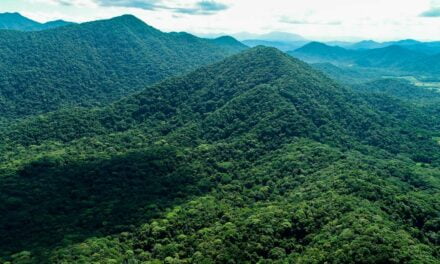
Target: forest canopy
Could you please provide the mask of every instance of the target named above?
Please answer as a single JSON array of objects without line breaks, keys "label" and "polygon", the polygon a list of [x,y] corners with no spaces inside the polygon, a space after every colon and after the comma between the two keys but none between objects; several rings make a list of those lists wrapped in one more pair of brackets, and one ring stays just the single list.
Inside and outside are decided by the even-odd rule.
[{"label": "forest canopy", "polygon": [[440,159],[440,146],[436,140],[438,136],[438,120],[429,115],[425,107],[406,98],[393,96],[395,90],[389,89],[386,96],[377,96],[377,91],[359,91],[339,84],[305,63],[272,48],[256,47],[180,76],[170,78],[151,85],[137,93],[105,106],[91,108],[68,108],[20,120],[1,129],[0,158],[0,208],[8,213],[0,219],[0,254],[4,260],[16,263],[438,263],[440,259]]}]

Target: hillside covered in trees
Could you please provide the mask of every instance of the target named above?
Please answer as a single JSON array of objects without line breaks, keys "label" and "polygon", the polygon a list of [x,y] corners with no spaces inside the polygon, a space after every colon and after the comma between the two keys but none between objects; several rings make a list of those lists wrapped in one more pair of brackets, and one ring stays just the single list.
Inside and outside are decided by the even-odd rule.
[{"label": "hillside covered in trees", "polygon": [[291,55],[311,63],[332,63],[338,66],[354,66],[368,68],[374,68],[387,69],[403,73],[408,73],[437,76],[440,71],[440,64],[438,59],[440,50],[433,54],[425,51],[422,47],[430,48],[429,43],[424,44],[420,43],[421,47],[406,45],[397,42],[392,45],[382,47],[366,49],[352,49],[336,46],[332,46],[317,42],[311,42],[300,48],[287,52]]},{"label": "hillside covered in trees", "polygon": [[35,32],[22,32],[7,30],[0,30],[0,120],[16,118],[53,111],[65,106],[94,106],[110,102],[142,89],[148,85],[173,75],[189,71],[199,66],[215,62],[247,48],[230,36],[212,40],[198,38],[186,33],[164,33],[148,25],[130,14],[111,19],[91,22]]},{"label": "hillside covered in trees", "polygon": [[393,97],[391,88],[387,96],[377,96],[375,92],[359,92],[340,85],[308,65],[273,48],[256,47],[186,74],[161,81],[135,94],[103,107],[65,109],[25,119],[0,129],[0,203],[0,208],[8,213],[0,219],[0,257],[15,263],[438,263],[440,259],[440,146],[437,141],[439,122],[418,104]]}]

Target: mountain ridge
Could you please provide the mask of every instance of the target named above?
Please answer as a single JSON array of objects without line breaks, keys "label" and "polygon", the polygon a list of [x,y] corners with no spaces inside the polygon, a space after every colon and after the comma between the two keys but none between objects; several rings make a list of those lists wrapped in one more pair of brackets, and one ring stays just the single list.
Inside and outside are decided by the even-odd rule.
[{"label": "mountain ridge", "polygon": [[57,20],[51,21],[44,23],[40,23],[23,16],[17,12],[11,13],[5,12],[7,13],[0,13],[0,29],[12,30],[27,31],[37,31],[50,29],[75,24],[75,23],[62,20]]},{"label": "mountain ridge", "polygon": [[5,118],[20,117],[56,110],[63,106],[90,106],[108,102],[141,89],[149,84],[169,76],[190,70],[202,65],[214,62],[242,50],[248,48],[237,41],[229,40],[226,45],[220,41],[201,39],[189,34],[180,34],[164,33],[146,24],[134,16],[126,15],[111,19],[85,23],[43,31],[30,32],[0,31],[1,41],[0,56],[1,60],[0,69],[4,74],[0,77],[5,84],[0,90],[0,111]]},{"label": "mountain ridge", "polygon": [[238,262],[323,263],[355,262],[360,259],[367,263],[433,263],[437,262],[439,202],[438,198],[440,151],[423,116],[412,105],[384,96],[358,94],[314,70],[308,65],[273,48],[255,47],[179,76],[168,78],[109,105],[98,108],[66,109],[26,119],[1,130],[0,155],[0,207],[9,211],[0,221],[0,255],[7,260],[38,263],[167,262],[224,263],[232,259]]},{"label": "mountain ridge", "polygon": [[367,49],[360,49],[356,50],[352,49],[348,49],[336,46],[330,46],[323,43],[314,42],[306,45],[296,50],[288,52],[291,55],[303,59],[308,62],[315,63],[333,63],[344,66],[354,66],[377,68],[391,69],[404,72],[425,73],[435,74],[439,67],[432,67],[428,70],[423,70],[423,62],[430,59],[433,61],[435,60],[435,55],[430,55],[398,45],[391,45],[383,47]]},{"label": "mountain ridge", "polygon": [[[139,126],[154,130],[161,126],[164,130],[168,126],[172,130],[183,121],[196,120],[207,115],[233,98],[254,89],[254,85],[261,83],[268,87],[281,83],[287,88],[275,91],[270,89],[274,94],[265,96],[277,96],[288,104],[310,100],[309,104],[314,106],[313,111],[296,109],[292,111],[298,114],[298,119],[308,119],[308,128],[303,131],[299,130],[294,133],[300,133],[323,129],[322,133],[328,133],[326,129],[340,129],[339,133],[333,132],[333,136],[339,134],[349,135],[355,140],[362,140],[367,145],[369,133],[378,133],[360,128],[357,123],[346,123],[351,119],[359,119],[363,112],[372,112],[373,123],[394,123],[381,118],[379,113],[373,113],[366,100],[356,96],[346,89],[301,61],[289,57],[276,49],[259,46],[240,53],[215,64],[201,68],[186,75],[168,79],[141,92],[114,103],[110,108],[92,112],[92,115],[84,119],[98,123],[84,123],[84,127],[72,129],[84,122],[74,119],[58,128],[46,131],[43,127],[53,127],[50,122],[63,123],[57,118],[63,118],[61,111],[61,116],[54,115],[54,120],[37,118],[30,122],[22,124],[28,131],[14,132],[5,137],[14,141],[23,142],[33,139],[33,144],[40,144],[46,140],[54,140],[69,141],[80,138],[91,133],[105,133],[131,129]],[[341,122],[338,126],[328,120],[331,111],[321,117],[321,110],[324,106],[330,109],[334,107],[329,105],[348,100],[352,97],[358,104],[362,103],[364,110],[358,105],[344,104],[345,110],[334,110],[333,116]],[[238,81],[242,75],[253,82],[242,84]],[[341,117],[337,111],[351,113],[356,116]],[[169,123],[156,121],[155,116],[165,119],[170,118]],[[391,113],[399,115],[398,110],[394,109]],[[235,80],[231,82],[226,80],[234,76]],[[400,146],[398,142],[386,142]],[[177,103],[183,104],[186,108],[182,108]],[[215,87],[212,91],[205,87]],[[336,143],[341,139],[333,138]],[[282,112],[287,117],[289,112]],[[122,123],[120,118],[127,118]],[[95,116],[103,113],[103,117]],[[181,117],[181,121],[173,120]],[[312,118],[311,114],[318,115]],[[236,72],[230,70],[232,67]],[[210,80],[205,78],[211,76]],[[207,132],[200,132],[202,135]],[[199,82],[194,80],[204,80]],[[320,100],[320,104],[315,103]],[[288,87],[291,91],[287,92]]]}]

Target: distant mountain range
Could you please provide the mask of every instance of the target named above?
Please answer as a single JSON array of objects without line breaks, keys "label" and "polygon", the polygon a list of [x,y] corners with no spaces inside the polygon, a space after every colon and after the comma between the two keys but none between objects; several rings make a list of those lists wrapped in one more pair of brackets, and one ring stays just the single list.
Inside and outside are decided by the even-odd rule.
[{"label": "distant mountain range", "polygon": [[[299,35],[285,32],[270,32],[263,34],[256,34],[245,32],[238,32],[240,33],[229,34],[240,41],[244,44],[250,47],[255,47],[261,45],[269,47],[274,47],[280,50],[284,51],[293,50],[298,48],[308,43],[310,41]],[[219,34],[196,34],[201,37],[212,38],[217,38]],[[221,36],[225,34],[220,34]]]},{"label": "distant mountain range", "polygon": [[[230,35],[248,46],[253,47],[261,45],[270,47],[274,47],[283,51],[293,51],[305,45],[311,41],[300,35],[287,32],[275,31],[262,34],[257,34],[245,32],[241,32]],[[343,41],[329,41],[321,42],[331,46],[339,46],[347,49],[360,50],[383,48],[391,46],[401,46],[407,49],[427,54],[435,54],[440,53],[440,41],[428,42],[423,42],[411,39],[397,41],[379,42],[371,40],[366,40],[355,43]],[[62,20],[57,20],[41,23],[28,18],[16,12],[12,13],[7,12],[5,13],[0,13],[0,29],[5,29],[23,31],[37,31],[75,24],[75,23]],[[217,38],[225,34],[196,34],[199,36],[207,38]]]},{"label": "distant mountain range", "polygon": [[63,26],[75,24],[76,23],[69,22],[62,20],[57,20],[44,23],[40,23],[25,17],[18,13],[0,13],[0,29],[4,29],[24,31],[36,31],[49,29]]},{"label": "distant mountain range", "polygon": [[284,32],[280,32],[274,31],[276,32],[271,32],[263,34],[241,33],[233,34],[233,36],[239,40],[256,39],[279,42],[289,42],[308,41],[305,38],[297,34],[290,33]]},{"label": "distant mountain range", "polygon": [[383,48],[391,46],[400,46],[410,50],[412,50],[428,54],[433,54],[440,53],[440,41],[428,42],[423,42],[411,39],[404,40],[383,42],[382,43],[369,40],[363,41],[349,45],[345,46],[346,48],[355,49],[370,49]]},{"label": "distant mountain range", "polygon": [[[378,42],[371,40],[366,40],[354,43],[355,42],[337,41],[324,41],[323,43],[329,46],[336,46],[352,50],[362,50],[384,48],[391,46],[399,46],[414,51],[430,55],[440,53],[440,41],[424,42],[411,39],[382,42]],[[300,48],[308,43],[313,42],[299,35],[282,32],[270,32],[272,33],[262,34],[238,33],[233,36],[250,47],[254,47],[260,45],[277,48],[283,51],[291,51]]]},{"label": "distant mountain range", "polygon": [[[315,42],[311,42],[300,48],[293,51],[287,52],[291,55],[312,63],[333,63],[337,65],[350,66],[355,66],[379,68],[387,68],[410,72],[419,72],[435,74],[440,72],[440,64],[439,55],[426,54],[418,49],[411,49],[401,45],[392,45],[378,48],[362,49],[351,49],[334,46],[330,46],[323,43]],[[365,42],[358,45],[366,47],[368,43]],[[425,47],[421,41],[418,45]],[[396,43],[410,43],[404,41]],[[430,63],[425,62],[430,61]]]},{"label": "distant mountain range", "polygon": [[308,43],[308,41],[296,41],[292,42],[274,41],[255,39],[248,39],[250,40],[246,40],[240,41],[244,44],[250,47],[255,47],[260,45],[269,47],[273,47],[278,49],[282,51],[288,51],[296,49]]}]

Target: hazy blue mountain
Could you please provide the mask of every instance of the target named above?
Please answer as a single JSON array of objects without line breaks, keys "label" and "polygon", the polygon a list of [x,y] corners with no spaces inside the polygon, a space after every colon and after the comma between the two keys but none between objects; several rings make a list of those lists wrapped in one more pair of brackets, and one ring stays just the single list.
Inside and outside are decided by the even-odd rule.
[{"label": "hazy blue mountain", "polygon": [[270,32],[263,34],[258,34],[243,32],[237,33],[231,35],[240,40],[254,39],[270,41],[283,42],[292,42],[301,41],[305,41],[307,40],[303,37],[297,34],[284,32],[279,32],[275,31],[277,32]]},{"label": "hazy blue mountain", "polygon": [[244,49],[245,47],[243,44],[234,38],[230,36],[223,36],[216,38],[212,39],[212,42],[219,45],[223,47],[228,47],[232,49]]},{"label": "hazy blue mountain", "polygon": [[298,41],[290,42],[274,41],[264,40],[252,39],[248,39],[250,40],[246,40],[240,41],[244,44],[250,47],[255,47],[260,45],[269,47],[273,47],[283,51],[287,51],[292,50],[299,48],[308,42],[306,41]]},{"label": "hazy blue mountain", "polygon": [[345,48],[349,46],[353,45],[353,42],[343,41],[324,41],[323,43],[327,44],[325,45],[333,46],[337,46]]},{"label": "hazy blue mountain", "polygon": [[330,46],[323,43],[312,42],[296,50],[287,52],[292,56],[297,57],[311,63],[332,63],[338,66],[356,66],[372,68],[392,69],[403,73],[408,72],[432,74],[439,73],[440,71],[437,60],[438,56],[432,55],[428,55],[422,52],[397,45],[393,45],[380,48],[354,50],[335,46]]},{"label": "hazy blue mountain", "polygon": [[294,56],[302,59],[308,62],[330,62],[347,63],[351,62],[357,53],[356,51],[345,49],[341,47],[335,46],[330,46],[323,43],[317,42],[310,42],[302,47],[288,53]]},{"label": "hazy blue mountain", "polygon": [[42,24],[39,26],[40,30],[55,28],[69,25],[73,25],[76,23],[69,22],[62,20],[53,20],[55,21],[50,21]]},{"label": "hazy blue mountain", "polygon": [[396,45],[400,45],[408,49],[416,51],[426,53],[424,54],[432,55],[439,54],[440,52],[440,43],[439,41],[436,41],[432,42],[421,42],[410,44],[401,45],[403,44],[398,44]]},{"label": "hazy blue mountain", "polygon": [[440,52],[440,42],[436,41],[432,42],[423,42],[411,39],[402,40],[385,42],[377,42],[370,40],[362,41],[351,45],[345,46],[345,48],[354,49],[370,49],[383,48],[391,46],[400,46],[410,50],[432,55]]},{"label": "hazy blue mountain", "polygon": [[435,54],[437,55],[433,55],[425,57],[412,63],[407,66],[408,70],[414,71],[422,74],[425,73],[429,73],[437,75],[434,77],[437,77],[440,72],[440,54]]},{"label": "hazy blue mountain", "polygon": [[37,22],[27,18],[23,16],[18,13],[1,13],[0,16],[0,29],[22,30],[34,30],[34,29],[39,27],[41,24]]},{"label": "hazy blue mountain", "polygon": [[410,50],[397,45],[393,45],[382,48],[372,49],[363,51],[359,51],[355,59],[355,64],[365,67],[382,67],[395,68],[406,69],[410,64],[414,62],[425,58],[425,54]]},{"label": "hazy blue mountain", "polygon": [[42,30],[59,27],[74,24],[74,23],[61,20],[57,20],[44,23],[40,23],[25,17],[18,13],[0,13],[0,29],[4,29],[24,31],[35,31]]},{"label": "hazy blue mountain", "polygon": [[356,49],[371,49],[382,48],[395,45],[396,46],[410,46],[420,44],[423,42],[411,39],[407,39],[405,40],[392,41],[384,42],[378,42],[371,40],[366,40],[355,43],[349,46],[347,46],[347,48]]},{"label": "hazy blue mountain", "polygon": [[357,43],[350,45],[352,46],[347,46],[347,48],[356,49],[370,49],[379,48],[383,47],[383,44],[380,43],[372,40],[365,40]]},{"label": "hazy blue mountain", "polygon": [[299,35],[291,33],[281,32],[268,32],[270,33],[262,34],[240,33],[234,34],[235,37],[239,39],[243,43],[250,47],[255,47],[261,45],[269,47],[273,47],[279,49],[283,51],[293,50],[298,48],[302,46],[308,42],[306,39]]}]

